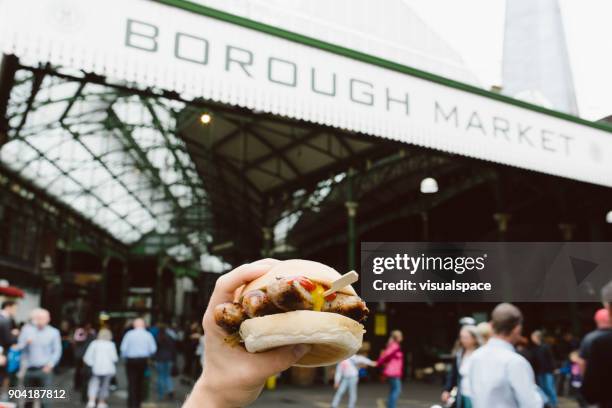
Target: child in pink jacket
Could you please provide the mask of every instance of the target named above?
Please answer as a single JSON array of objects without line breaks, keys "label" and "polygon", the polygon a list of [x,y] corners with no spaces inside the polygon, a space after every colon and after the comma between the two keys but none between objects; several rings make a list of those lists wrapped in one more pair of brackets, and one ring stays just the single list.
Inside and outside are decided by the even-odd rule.
[{"label": "child in pink jacket", "polygon": [[387,405],[388,408],[395,408],[398,399],[401,392],[401,380],[403,372],[404,357],[400,345],[403,339],[402,331],[394,330],[391,334],[386,347],[381,354],[377,362],[377,366],[384,366],[383,375],[387,378],[390,385],[390,390]]}]

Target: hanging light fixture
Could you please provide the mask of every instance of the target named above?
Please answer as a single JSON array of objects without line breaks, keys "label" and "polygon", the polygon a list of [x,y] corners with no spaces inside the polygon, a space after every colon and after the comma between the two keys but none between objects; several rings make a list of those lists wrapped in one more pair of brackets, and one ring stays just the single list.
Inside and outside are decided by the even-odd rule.
[{"label": "hanging light fixture", "polygon": [[437,193],[439,189],[438,187],[438,183],[436,179],[432,177],[426,177],[421,181],[420,188],[421,193],[426,194],[428,194]]},{"label": "hanging light fixture", "polygon": [[610,210],[606,215],[606,222],[610,224],[612,224],[612,210]]},{"label": "hanging light fixture", "polygon": [[205,125],[207,125],[212,121],[212,117],[207,111],[200,116],[200,122]]}]

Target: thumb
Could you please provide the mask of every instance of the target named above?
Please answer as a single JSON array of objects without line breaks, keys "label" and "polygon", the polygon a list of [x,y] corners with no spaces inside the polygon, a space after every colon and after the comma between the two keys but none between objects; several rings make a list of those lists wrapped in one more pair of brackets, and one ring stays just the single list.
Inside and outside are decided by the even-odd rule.
[{"label": "thumb", "polygon": [[306,344],[299,344],[297,345],[287,346],[281,347],[258,354],[258,356],[262,359],[261,363],[261,367],[272,375],[278,373],[287,369],[298,361],[311,350],[311,346]]}]

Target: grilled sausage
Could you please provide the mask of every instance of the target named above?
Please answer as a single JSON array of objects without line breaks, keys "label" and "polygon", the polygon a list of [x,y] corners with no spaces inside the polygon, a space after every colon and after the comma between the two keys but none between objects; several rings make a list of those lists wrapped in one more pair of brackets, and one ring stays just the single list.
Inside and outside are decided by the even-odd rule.
[{"label": "grilled sausage", "polygon": [[267,293],[271,300],[277,307],[283,311],[306,310],[311,310],[313,302],[310,292],[303,287],[299,282],[300,277],[292,277],[290,278],[281,278],[269,285],[267,289]]},{"label": "grilled sausage", "polygon": [[359,322],[365,320],[369,311],[364,301],[357,296],[348,295],[340,293],[337,293],[335,297],[331,300],[326,301],[321,311],[341,314]]},{"label": "grilled sausage", "polygon": [[[246,293],[242,298],[240,303],[227,302],[216,306],[214,310],[215,322],[230,333],[237,332],[242,322],[248,318],[263,316],[288,311],[313,309],[313,300],[310,291],[305,288],[303,283],[300,283],[300,277],[293,277],[279,279],[271,284],[264,290],[253,290]],[[334,297],[324,302],[322,311],[340,314],[357,321],[364,321],[369,311],[364,301],[357,296],[336,293]]]},{"label": "grilled sausage", "polygon": [[233,333],[239,330],[240,325],[247,317],[240,303],[225,302],[216,306],[214,310],[215,323],[230,333]]},{"label": "grilled sausage", "polygon": [[277,313],[281,312],[271,300],[267,293],[261,290],[251,290],[244,295],[242,299],[242,306],[244,311],[248,317],[258,317]]}]

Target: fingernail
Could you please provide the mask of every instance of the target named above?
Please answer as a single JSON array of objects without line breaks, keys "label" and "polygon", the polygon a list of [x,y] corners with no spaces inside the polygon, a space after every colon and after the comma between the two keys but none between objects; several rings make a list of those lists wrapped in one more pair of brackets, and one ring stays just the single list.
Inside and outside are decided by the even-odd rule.
[{"label": "fingernail", "polygon": [[293,349],[293,352],[296,357],[296,358],[300,358],[310,351],[311,347],[310,345],[304,344],[298,344],[300,345],[296,345]]}]

